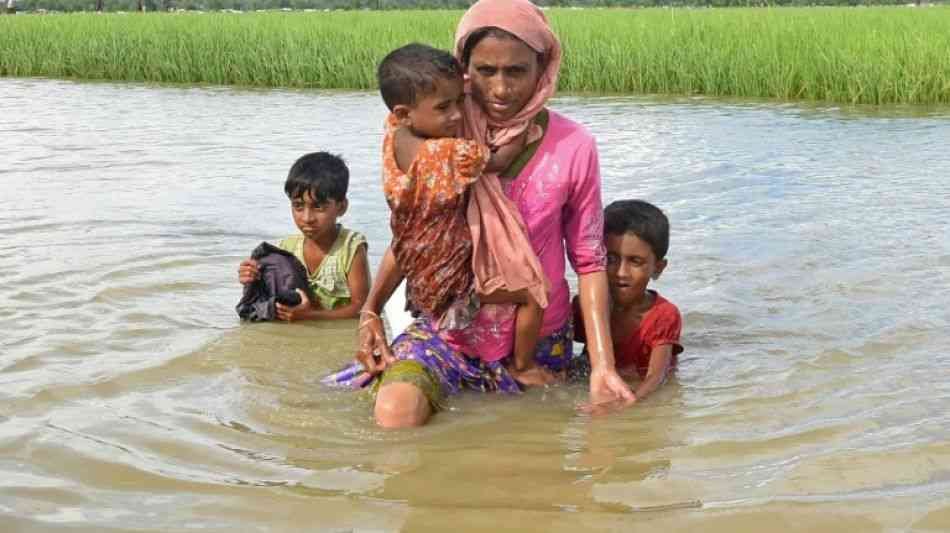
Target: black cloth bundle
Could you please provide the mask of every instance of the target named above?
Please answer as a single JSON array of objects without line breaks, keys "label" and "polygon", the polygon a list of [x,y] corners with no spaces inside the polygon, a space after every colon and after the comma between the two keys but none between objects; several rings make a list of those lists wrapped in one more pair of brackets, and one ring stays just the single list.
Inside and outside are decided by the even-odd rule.
[{"label": "black cloth bundle", "polygon": [[295,289],[302,289],[313,302],[313,295],[310,290],[306,268],[293,254],[263,241],[250,255],[259,263],[259,279],[245,286],[242,298],[235,308],[241,320],[258,321],[275,320],[277,302],[290,306],[300,305],[301,299]]}]

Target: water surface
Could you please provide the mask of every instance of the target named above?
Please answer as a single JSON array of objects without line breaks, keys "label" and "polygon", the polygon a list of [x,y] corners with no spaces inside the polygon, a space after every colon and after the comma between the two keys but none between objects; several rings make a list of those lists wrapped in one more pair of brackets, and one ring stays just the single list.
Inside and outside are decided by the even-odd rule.
[{"label": "water surface", "polygon": [[950,109],[836,107],[696,99],[563,97],[552,106],[590,128],[600,143],[604,201],[639,196],[664,208],[673,225],[669,267],[655,287],[683,310],[685,353],[675,379],[650,399],[624,413],[594,420],[574,410],[586,397],[583,383],[530,392],[520,397],[462,395],[423,429],[395,432],[375,428],[366,398],[321,388],[319,378],[352,357],[354,322],[240,325],[233,309],[240,295],[235,266],[262,240],[276,240],[294,231],[281,183],[293,159],[310,150],[343,153],[351,168],[350,207],[343,223],[368,235],[374,267],[388,239],[388,213],[379,188],[380,127],[385,111],[376,94],[183,88],[0,79],[0,480],[0,528],[4,531],[181,531],[508,530],[897,531],[950,530],[950,222]]}]

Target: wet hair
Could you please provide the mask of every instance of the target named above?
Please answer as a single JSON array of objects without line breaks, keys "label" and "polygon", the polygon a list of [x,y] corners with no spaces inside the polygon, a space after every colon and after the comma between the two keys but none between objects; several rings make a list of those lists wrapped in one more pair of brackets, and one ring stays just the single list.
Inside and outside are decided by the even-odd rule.
[{"label": "wet hair", "polygon": [[[465,41],[462,52],[461,63],[465,69],[468,67],[471,57],[472,52],[479,42],[488,37],[493,37],[503,40],[512,40],[524,44],[530,48],[521,38],[507,31],[497,27],[491,26],[486,26],[472,32]],[[539,66],[544,64],[544,54],[540,52],[536,52],[537,60]]]},{"label": "wet hair", "polygon": [[455,58],[449,52],[418,43],[411,43],[389,53],[380,63],[377,70],[377,79],[381,95],[390,112],[396,105],[414,106],[419,98],[435,91],[437,80],[461,80],[462,70]]},{"label": "wet hair", "polygon": [[329,200],[342,201],[346,199],[349,179],[349,170],[341,157],[327,152],[316,152],[306,154],[296,160],[290,169],[284,187],[285,193],[291,200],[301,198],[309,192],[317,206],[327,203]]},{"label": "wet hair", "polygon": [[618,200],[608,205],[604,211],[604,235],[622,235],[626,233],[633,234],[648,244],[658,260],[663,260],[668,252],[669,244],[669,221],[665,214],[657,207],[645,201],[639,200]]}]

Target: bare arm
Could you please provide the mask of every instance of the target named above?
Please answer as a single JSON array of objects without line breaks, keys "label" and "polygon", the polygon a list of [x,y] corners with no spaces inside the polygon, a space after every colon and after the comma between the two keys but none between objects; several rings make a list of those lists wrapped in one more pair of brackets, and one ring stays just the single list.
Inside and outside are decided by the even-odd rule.
[{"label": "bare arm", "polygon": [[606,273],[602,270],[579,275],[579,292],[580,304],[584,320],[586,343],[591,363],[590,390],[591,402],[595,404],[620,400],[623,405],[629,405],[636,401],[636,397],[619,375],[616,370],[608,317],[608,289]]},{"label": "bare arm", "polygon": [[399,270],[396,264],[395,258],[390,245],[387,249],[378,268],[376,277],[370,289],[362,309],[378,314],[382,312],[383,308],[395,290],[403,280],[403,275]]},{"label": "bare arm", "polygon": [[[367,371],[373,374],[379,373],[395,360],[387,341],[380,315],[384,306],[404,277],[396,264],[395,258],[390,245],[387,249],[379,266],[376,277],[360,312],[359,339],[359,346],[356,359],[363,364]],[[379,361],[374,356],[374,352],[380,354]]]},{"label": "bare arm", "polygon": [[666,344],[654,347],[651,351],[647,374],[643,381],[637,386],[634,394],[639,401],[652,393],[662,385],[668,373],[673,357],[673,345]]},{"label": "bare arm", "polygon": [[407,127],[402,127],[396,130],[393,138],[395,155],[397,164],[402,172],[407,172],[409,168],[416,156],[425,139],[416,136]]}]

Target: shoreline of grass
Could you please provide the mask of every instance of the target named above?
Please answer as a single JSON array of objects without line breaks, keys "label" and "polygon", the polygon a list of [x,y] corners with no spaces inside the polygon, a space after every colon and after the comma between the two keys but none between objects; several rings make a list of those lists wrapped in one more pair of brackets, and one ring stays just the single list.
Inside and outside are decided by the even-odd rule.
[{"label": "shoreline of grass", "polygon": [[[866,104],[950,104],[950,6],[919,9],[881,7],[864,9],[819,7],[815,8],[641,9],[582,10],[550,9],[548,14],[565,47],[559,87],[564,93],[626,95],[648,94],[747,97]],[[448,49],[461,11],[337,12],[321,13],[88,14],[0,17],[0,76],[220,85],[368,90],[375,88],[375,65],[394,47],[416,40]]]}]

